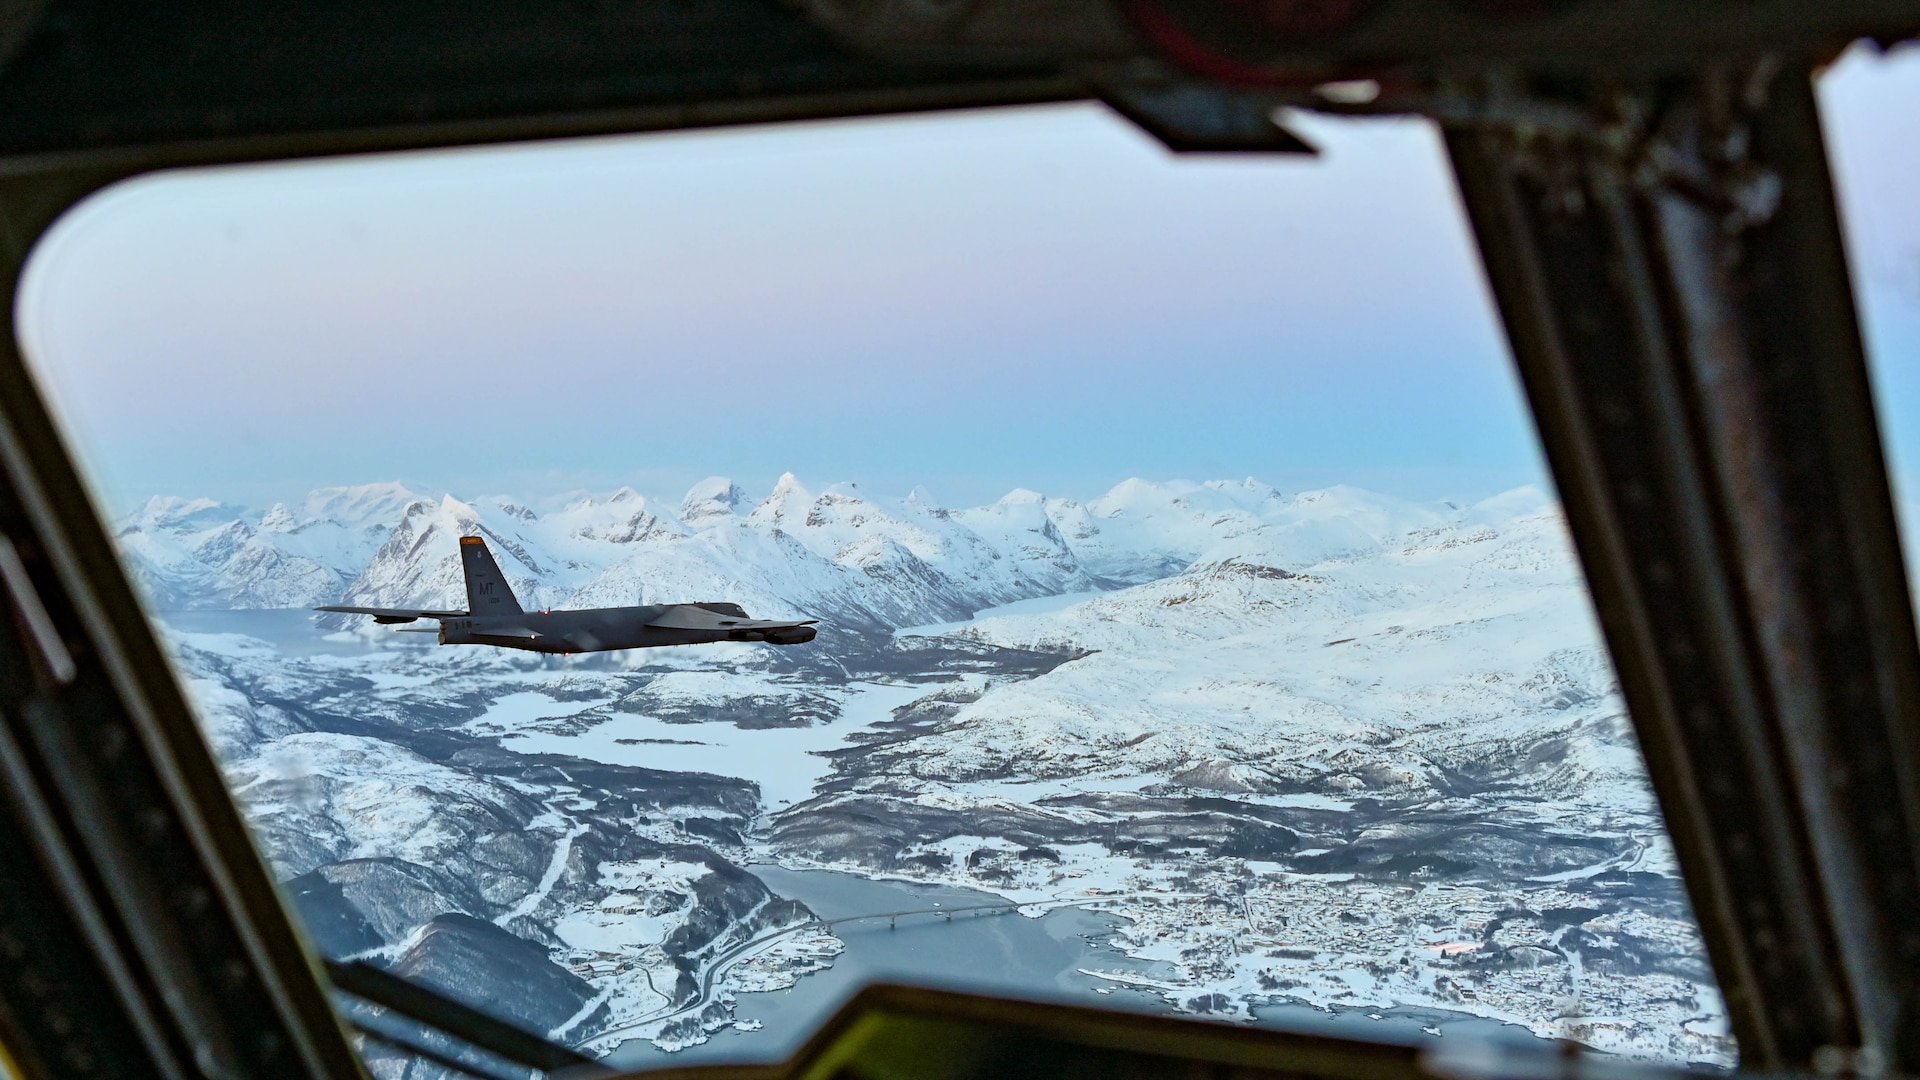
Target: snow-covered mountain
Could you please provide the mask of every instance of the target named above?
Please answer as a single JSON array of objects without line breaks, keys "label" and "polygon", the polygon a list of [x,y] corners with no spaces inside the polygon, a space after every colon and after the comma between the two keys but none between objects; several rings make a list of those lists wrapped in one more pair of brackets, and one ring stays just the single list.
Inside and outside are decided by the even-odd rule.
[{"label": "snow-covered mountain", "polygon": [[[374,959],[581,1045],[673,1049],[760,1026],[759,991],[805,993],[857,936],[820,923],[779,874],[892,881],[1006,897],[1031,915],[1094,906],[1114,919],[1096,948],[1028,992],[1141,995],[1156,1008],[1250,1021],[1277,1006],[1488,1017],[1632,1055],[1725,1063],[1733,1055],[1718,997],[1557,506],[1530,488],[1468,506],[1413,502],[1342,487],[1287,496],[1258,483],[1126,483],[1085,504],[1018,491],[987,507],[944,510],[923,492],[885,501],[846,484],[814,492],[789,475],[760,501],[719,477],[668,503],[625,490],[538,513],[516,500],[316,493],[301,509],[253,516],[216,503],[155,500],[121,534],[148,590],[192,602],[294,594],[296,558],[338,573],[338,594],[364,604],[454,606],[462,600],[455,537],[485,534],[527,602],[560,607],[725,597],[770,614],[805,613],[831,622],[814,646],[718,645],[569,658],[426,646],[404,635],[334,636],[335,653],[308,655],[324,634],[300,618],[292,648],[232,634],[177,634],[174,654],[247,817],[323,949]],[[296,535],[361,537],[352,556],[275,545]],[[252,571],[228,549],[279,553],[288,576]]]},{"label": "snow-covered mountain", "polygon": [[115,537],[132,578],[161,611],[194,608],[231,609],[299,607],[331,602],[357,577],[417,496],[395,483],[314,490],[297,510],[280,503],[258,513],[211,500],[157,496],[115,525]]},{"label": "snow-covered mountain", "polygon": [[[704,480],[673,505],[624,488],[605,497],[581,497],[542,515],[513,498],[423,498],[397,484],[318,490],[296,511],[279,504],[260,514],[205,499],[156,498],[119,524],[118,536],[135,578],[161,610],[293,607],[327,603],[455,608],[465,602],[456,541],[462,535],[486,536],[523,603],[540,607],[588,607],[699,599],[735,601],[769,618],[806,614],[845,627],[878,630],[968,618],[973,612],[1027,598],[1134,584],[1175,573],[1216,542],[1277,526],[1319,551],[1373,540],[1325,507],[1338,491],[1290,499],[1258,482],[1195,484],[1130,480],[1086,504],[1018,489],[989,506],[955,510],[939,507],[921,490],[900,499],[873,498],[849,483],[812,491],[789,473],[757,504],[726,477]],[[1387,528],[1391,514],[1378,510],[1359,530]]]}]

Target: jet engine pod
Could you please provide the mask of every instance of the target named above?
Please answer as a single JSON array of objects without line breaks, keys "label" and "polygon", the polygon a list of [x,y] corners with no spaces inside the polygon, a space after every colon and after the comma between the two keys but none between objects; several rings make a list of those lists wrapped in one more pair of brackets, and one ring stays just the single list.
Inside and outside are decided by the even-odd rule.
[{"label": "jet engine pod", "polygon": [[765,640],[770,643],[784,645],[805,643],[813,640],[817,634],[816,628],[812,626],[800,626],[773,630],[766,632]]}]

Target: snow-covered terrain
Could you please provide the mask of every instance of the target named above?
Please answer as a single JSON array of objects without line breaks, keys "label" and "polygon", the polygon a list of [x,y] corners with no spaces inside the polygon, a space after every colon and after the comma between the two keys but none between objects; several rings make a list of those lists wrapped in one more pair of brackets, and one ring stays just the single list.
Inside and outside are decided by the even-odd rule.
[{"label": "snow-covered terrain", "polygon": [[420,497],[395,485],[330,491],[256,515],[206,500],[155,499],[118,529],[131,572],[160,609],[267,608],[330,602],[459,607],[458,535],[486,535],[525,603],[558,607],[726,599],[758,615],[824,619],[818,641],[788,649],[732,644],[568,658],[430,645],[344,620],[298,632],[332,639],[331,652],[229,633],[171,632],[175,657],[243,806],[323,950],[378,959],[565,1040],[602,1049],[637,1036],[671,1049],[726,1027],[755,1028],[751,992],[806,984],[842,947],[802,904],[779,896],[745,867],[772,863],[979,888],[1040,911],[1091,904],[1124,918],[1096,977],[1179,1011],[1247,1019],[1269,1003],[1468,1012],[1618,1052],[1674,1060],[1730,1062],[1734,1050],[1658,814],[1555,506],[1529,489],[1470,506],[1418,504],[1344,488],[1286,496],[1260,483],[1125,483],[1085,504],[1018,491],[990,506],[949,511],[924,493],[883,501],[846,484],[814,492],[789,475],[757,503],[726,479],[706,480],[673,505],[626,490],[537,513],[519,499]]},{"label": "snow-covered terrain", "polygon": [[1294,502],[1258,482],[1196,484],[1127,482],[1087,504],[1016,491],[992,506],[949,512],[919,491],[903,500],[872,500],[851,483],[811,492],[789,473],[757,504],[724,477],[701,482],[672,507],[625,488],[598,498],[583,495],[544,515],[511,498],[428,498],[393,484],[315,491],[298,513],[281,504],[257,514],[207,499],[156,497],[115,529],[133,577],[161,610],[295,607],[331,603],[457,607],[465,602],[455,539],[468,534],[487,537],[522,603],[542,607],[614,606],[684,599],[731,600],[774,618],[804,612],[849,629],[884,632],[904,625],[969,618],[977,610],[1032,597],[1134,584],[1179,571],[1212,544],[1279,522],[1338,547],[1339,529],[1298,517]]}]

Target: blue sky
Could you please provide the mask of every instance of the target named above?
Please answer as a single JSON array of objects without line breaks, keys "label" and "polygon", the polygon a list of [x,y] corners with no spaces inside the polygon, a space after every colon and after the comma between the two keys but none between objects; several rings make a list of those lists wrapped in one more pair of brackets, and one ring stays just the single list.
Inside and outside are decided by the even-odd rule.
[{"label": "blue sky", "polygon": [[[423,489],[534,494],[629,485],[668,496],[712,472],[764,489],[782,471],[899,494],[920,483],[949,505],[990,500],[1015,485],[1084,498],[1126,477],[1261,478],[1290,489],[1344,482],[1416,497],[1473,498],[1545,477],[1435,134],[1420,121],[1307,122],[1321,159],[1178,159],[1094,105],[596,140],[172,174],[123,183],[75,209],[35,253],[16,311],[27,347],[107,502],[117,510],[159,491],[261,504],[323,485],[398,478]],[[1849,62],[1827,87],[1848,201],[1868,322],[1895,428],[1911,415],[1920,441],[1920,220],[1915,210],[1917,66],[1909,55],[1894,63]]]},{"label": "blue sky", "polygon": [[1910,45],[1885,58],[1859,48],[1827,77],[1821,86],[1823,113],[1849,245],[1856,290],[1896,492],[1907,513],[1909,533],[1920,523],[1920,48]]}]

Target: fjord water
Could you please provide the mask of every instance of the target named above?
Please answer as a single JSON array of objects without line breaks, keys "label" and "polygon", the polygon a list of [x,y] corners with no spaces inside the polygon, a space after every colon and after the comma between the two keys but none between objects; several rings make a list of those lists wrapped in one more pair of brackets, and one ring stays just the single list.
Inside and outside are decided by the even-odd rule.
[{"label": "fjord water", "polygon": [[[738,995],[736,1017],[765,1025],[757,1031],[722,1030],[704,1043],[668,1055],[644,1039],[625,1043],[606,1060],[615,1067],[632,1068],[711,1061],[776,1060],[785,1057],[859,989],[871,983],[892,982],[1123,1007],[1122,994],[1100,995],[1094,991],[1114,984],[1081,973],[1083,967],[1116,968],[1134,963],[1118,952],[1100,945],[1117,920],[1112,916],[1066,908],[1035,919],[1016,914],[965,912],[948,917],[930,913],[901,917],[892,925],[885,918],[838,924],[832,930],[847,946],[828,970],[809,975],[788,990]],[[799,900],[827,920],[871,913],[973,906],[1001,899],[978,890],[869,879],[832,871],[805,871],[758,864],[748,868],[777,893]],[[1142,997],[1133,1007],[1152,1006]]]},{"label": "fjord water", "polygon": [[[642,1038],[626,1042],[604,1060],[618,1069],[637,1069],[708,1062],[769,1061],[784,1059],[865,985],[895,983],[1166,1015],[1175,1011],[1157,995],[1088,972],[1131,973],[1153,980],[1157,965],[1135,960],[1105,943],[1124,919],[1101,911],[1059,907],[1037,918],[1014,913],[966,911],[943,917],[936,909],[976,907],[1005,899],[980,890],[865,878],[835,871],[790,869],[771,864],[748,867],[774,892],[802,901],[824,921],[894,911],[917,911],[916,915],[838,923],[832,930],[846,945],[829,970],[809,975],[789,990],[740,994],[734,1012],[739,1020],[763,1025],[746,1032],[725,1028],[703,1043],[668,1054]],[[1440,1010],[1326,1010],[1298,1004],[1278,1004],[1258,1010],[1258,1026],[1401,1043],[1435,1038],[1535,1041],[1526,1029]]]}]

